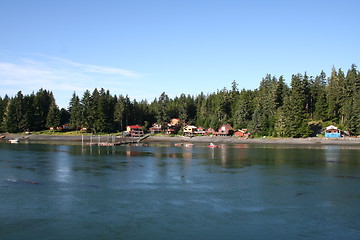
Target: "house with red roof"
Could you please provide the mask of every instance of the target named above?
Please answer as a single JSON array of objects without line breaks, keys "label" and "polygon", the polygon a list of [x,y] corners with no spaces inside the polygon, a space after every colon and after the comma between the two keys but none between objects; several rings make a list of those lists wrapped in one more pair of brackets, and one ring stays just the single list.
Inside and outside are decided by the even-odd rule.
[{"label": "house with red roof", "polygon": [[126,131],[130,136],[135,137],[140,137],[144,135],[144,133],[142,129],[143,127],[139,125],[129,125],[126,127]]},{"label": "house with red roof", "polygon": [[224,125],[222,125],[216,133],[215,131],[215,135],[220,136],[232,136],[234,132],[234,129],[230,126],[232,125],[226,124]]},{"label": "house with red roof", "polygon": [[250,136],[250,131],[249,133],[247,129],[242,129],[240,130],[235,131],[234,135],[242,138],[249,138]]},{"label": "house with red roof", "polygon": [[197,128],[196,134],[198,135],[202,135],[203,136],[207,134],[206,130],[202,127],[201,126]]},{"label": "house with red roof", "polygon": [[162,131],[162,125],[160,124],[154,123],[152,127],[149,128],[149,131],[152,133],[150,134],[155,134],[163,132]]},{"label": "house with red roof", "polygon": [[214,134],[215,134],[216,131],[212,128],[211,127],[207,129],[206,132],[207,135]]},{"label": "house with red roof", "polygon": [[194,136],[192,135],[196,134],[197,130],[197,127],[192,125],[188,125],[184,127],[183,130],[184,135],[189,136]]}]

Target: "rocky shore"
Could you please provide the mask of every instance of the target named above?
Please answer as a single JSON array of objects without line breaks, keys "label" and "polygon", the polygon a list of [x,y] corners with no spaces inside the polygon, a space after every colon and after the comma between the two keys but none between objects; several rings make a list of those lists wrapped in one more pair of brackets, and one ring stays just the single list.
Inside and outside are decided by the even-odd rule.
[{"label": "rocky shore", "polygon": [[248,139],[232,137],[203,136],[191,137],[192,138],[186,137],[169,137],[149,136],[145,141],[153,142],[157,141],[162,142],[179,142],[202,143],[218,143],[241,144],[241,143],[248,144],[294,144],[292,145],[301,144],[305,145],[308,144],[313,144],[336,145],[360,145],[360,138],[349,138],[351,137],[343,138],[322,138],[318,137],[306,138],[250,138]]},{"label": "rocky shore", "polygon": [[[150,136],[142,142],[166,142],[179,143],[183,142],[194,143],[212,143],[235,144],[279,144],[308,145],[312,144],[335,145],[360,145],[360,138],[345,137],[343,138],[322,138],[320,137],[304,138],[251,138],[247,139],[232,137],[204,136],[189,137],[179,136],[174,137],[166,136]],[[83,142],[97,141],[102,142],[117,141],[116,136],[107,135],[95,136],[83,135],[85,136],[78,135],[74,136],[58,135],[44,135],[10,134],[0,134],[0,136],[5,136],[0,141],[7,141],[13,139],[19,139],[20,141],[42,141],[57,142],[55,141],[64,142],[78,142],[85,141]]]}]

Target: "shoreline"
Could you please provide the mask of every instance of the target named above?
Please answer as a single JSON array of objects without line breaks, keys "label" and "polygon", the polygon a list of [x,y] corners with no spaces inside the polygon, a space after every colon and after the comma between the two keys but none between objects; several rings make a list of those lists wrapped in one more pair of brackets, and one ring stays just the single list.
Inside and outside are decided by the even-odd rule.
[{"label": "shoreline", "polygon": [[[360,138],[345,137],[339,138],[321,138],[317,137],[303,138],[252,138],[246,139],[234,137],[204,136],[187,137],[181,136],[169,137],[171,136],[149,136],[141,142],[147,143],[154,142],[185,143],[207,143],[230,144],[278,144],[301,145],[311,145],[315,144],[320,145],[360,145]],[[74,136],[58,135],[50,135],[4,134],[0,134],[0,136],[4,136],[6,138],[0,139],[3,143],[5,141],[7,142],[12,139],[19,139],[19,141],[38,141],[71,142],[80,142],[89,143],[90,141],[95,142],[110,142],[120,139],[112,135],[78,135]]]},{"label": "shoreline", "polygon": [[360,145],[360,138],[338,138],[334,139],[328,138],[320,138],[316,137],[308,138],[250,138],[248,139],[232,137],[205,136],[198,136],[190,138],[188,137],[170,137],[150,136],[143,142],[169,142],[180,143],[184,142],[193,143],[203,143],[234,144],[276,144],[299,145]]}]

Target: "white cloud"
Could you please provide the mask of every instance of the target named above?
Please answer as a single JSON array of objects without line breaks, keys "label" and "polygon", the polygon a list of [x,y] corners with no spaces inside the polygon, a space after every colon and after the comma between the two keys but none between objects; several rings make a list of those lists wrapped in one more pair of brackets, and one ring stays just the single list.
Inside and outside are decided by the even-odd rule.
[{"label": "white cloud", "polygon": [[20,90],[27,93],[35,92],[41,88],[53,91],[59,105],[65,106],[74,91],[78,92],[78,94],[82,94],[84,90],[88,89],[101,88],[110,89],[112,92],[117,90],[128,91],[131,83],[130,79],[139,78],[141,75],[133,71],[112,67],[80,63],[65,59],[54,57],[42,56],[19,58],[14,61],[0,61],[0,96],[7,94],[11,96]]},{"label": "white cloud", "polygon": [[118,75],[126,77],[137,77],[141,75],[130,70],[126,70],[118,68],[104,66],[98,65],[85,64],[76,62],[66,59],[54,57],[49,57],[47,58],[54,60],[56,64],[57,63],[61,63],[66,66],[73,67],[74,67],[80,71],[84,72],[84,73],[88,72],[93,73],[98,73],[108,75]]}]

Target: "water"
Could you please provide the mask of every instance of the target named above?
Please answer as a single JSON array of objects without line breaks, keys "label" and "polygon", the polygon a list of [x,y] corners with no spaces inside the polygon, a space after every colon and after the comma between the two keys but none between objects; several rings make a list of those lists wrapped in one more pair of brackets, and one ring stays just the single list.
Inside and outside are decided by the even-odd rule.
[{"label": "water", "polygon": [[0,143],[0,240],[25,239],[297,239],[360,239],[360,147],[329,146],[307,147],[238,144],[212,149],[200,144],[192,148],[179,147],[162,143],[139,146],[95,147],[59,144],[16,144]]}]

